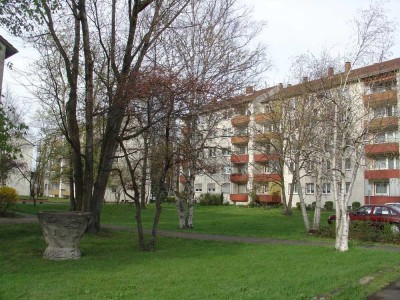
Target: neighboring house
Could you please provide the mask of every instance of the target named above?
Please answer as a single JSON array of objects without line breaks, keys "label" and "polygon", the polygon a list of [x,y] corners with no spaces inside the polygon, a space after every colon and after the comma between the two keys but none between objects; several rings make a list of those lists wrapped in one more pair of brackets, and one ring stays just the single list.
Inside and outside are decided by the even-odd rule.
[{"label": "neighboring house", "polygon": [[[220,112],[224,112],[227,118],[219,123],[220,132],[216,152],[210,152],[209,156],[218,156],[223,162],[227,155],[231,162],[223,166],[218,174],[210,175],[197,175],[194,188],[197,195],[204,193],[223,193],[225,199],[231,203],[246,204],[254,197],[258,200],[269,204],[280,203],[283,191],[289,198],[289,185],[285,184],[284,191],[279,185],[280,175],[276,173],[272,167],[279,160],[274,154],[272,149],[268,150],[265,146],[265,139],[274,139],[274,135],[281,133],[279,127],[267,121],[270,117],[264,109],[269,102],[280,97],[293,100],[293,105],[304,90],[304,86],[317,86],[325,78],[305,82],[285,87],[281,84],[277,86],[258,91],[248,88],[244,96],[228,101],[221,105]],[[365,155],[362,161],[362,166],[358,171],[351,197],[351,202],[370,203],[400,202],[399,124],[399,107],[398,84],[400,80],[400,58],[356,69],[350,70],[347,89],[352,96],[364,110],[371,112],[371,120],[362,119],[357,126],[365,126],[365,122],[369,123],[368,138],[371,142],[365,145]],[[315,185],[312,178],[305,176],[301,181],[306,203],[310,204],[314,201]],[[330,183],[326,182],[323,189],[322,202],[333,201],[333,193]],[[290,183],[292,176],[287,167],[283,172],[286,183]],[[333,78],[333,82],[346,72],[334,75],[331,68],[326,78]],[[318,88],[314,88],[314,92],[309,95],[313,97],[318,97]],[[298,195],[295,188],[294,195],[294,204],[299,201]],[[332,92],[339,84],[340,80],[331,86]],[[345,71],[349,71],[351,65],[346,62]],[[349,184],[347,180],[343,190],[347,190]],[[346,178],[350,178],[351,173],[346,171]],[[264,147],[256,146],[263,142]],[[216,142],[210,140],[210,145]],[[347,162],[351,165],[351,159]]]}]

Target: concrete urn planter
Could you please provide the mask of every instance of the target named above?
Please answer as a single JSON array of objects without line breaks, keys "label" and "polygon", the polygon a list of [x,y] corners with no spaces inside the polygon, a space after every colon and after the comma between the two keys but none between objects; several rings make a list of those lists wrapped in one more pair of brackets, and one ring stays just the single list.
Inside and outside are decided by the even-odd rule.
[{"label": "concrete urn planter", "polygon": [[79,241],[86,229],[91,213],[71,211],[65,211],[61,212],[57,211],[50,211],[48,212],[38,212],[38,218],[47,246],[43,256],[44,258],[52,260],[79,259],[81,255],[81,253],[78,247]]}]

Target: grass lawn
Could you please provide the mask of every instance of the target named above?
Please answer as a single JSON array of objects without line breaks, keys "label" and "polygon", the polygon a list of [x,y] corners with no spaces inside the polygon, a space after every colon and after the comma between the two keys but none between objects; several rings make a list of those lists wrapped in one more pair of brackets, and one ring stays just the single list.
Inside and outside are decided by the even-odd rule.
[{"label": "grass lawn", "polygon": [[[237,206],[196,206],[194,216],[194,227],[193,232],[245,236],[266,237],[286,239],[309,239],[305,233],[302,218],[300,212],[295,209],[293,217],[283,216],[280,209],[248,208]],[[134,206],[121,204],[120,205],[108,204],[103,206],[101,219],[103,224],[109,224],[135,226],[135,210]],[[160,230],[177,230],[178,220],[175,205],[171,204],[164,204],[159,226]],[[17,211],[28,213],[35,213],[41,210],[67,210],[69,206],[65,205],[40,204],[36,206],[25,204],[17,204]],[[145,228],[151,228],[154,214],[154,205],[149,205],[147,209],[143,210],[143,219]],[[321,220],[321,224],[326,224],[329,213],[324,213]]]},{"label": "grass lawn", "polygon": [[[390,281],[399,279],[400,261],[400,253],[359,248],[355,247],[346,253],[338,253],[329,247],[273,245],[259,245],[213,242],[165,238],[160,238],[156,252],[139,253],[135,235],[131,232],[122,232],[112,231],[101,236],[87,235],[83,237],[80,247],[83,254],[81,260],[59,261],[48,261],[41,258],[45,245],[38,225],[27,225],[6,225],[0,226],[1,249],[0,254],[0,299],[310,299],[315,296],[336,291],[333,299],[363,299]],[[358,285],[359,279],[369,275],[378,276],[370,285],[362,286]]]}]

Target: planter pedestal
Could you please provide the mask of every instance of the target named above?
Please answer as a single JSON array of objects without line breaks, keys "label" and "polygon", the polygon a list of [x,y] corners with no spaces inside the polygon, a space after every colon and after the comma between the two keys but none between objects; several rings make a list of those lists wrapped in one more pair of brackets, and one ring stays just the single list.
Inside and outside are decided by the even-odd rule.
[{"label": "planter pedestal", "polygon": [[47,246],[43,256],[44,258],[52,260],[79,259],[81,255],[78,245],[80,239],[83,235],[86,229],[91,214],[87,212],[65,211],[61,212],[57,211],[50,211],[48,212],[39,212],[38,217]]}]

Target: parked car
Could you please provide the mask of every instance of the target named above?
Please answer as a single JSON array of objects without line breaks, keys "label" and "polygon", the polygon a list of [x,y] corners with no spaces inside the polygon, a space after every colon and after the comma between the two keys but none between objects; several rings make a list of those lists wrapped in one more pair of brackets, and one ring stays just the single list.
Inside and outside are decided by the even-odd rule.
[{"label": "parked car", "polygon": [[[394,233],[400,233],[400,209],[393,206],[387,205],[365,205],[354,211],[350,212],[349,216],[351,221],[369,221],[375,224],[383,224],[388,223],[392,225],[391,228]],[[328,223],[331,224],[336,220],[336,215],[331,215],[328,219]]]},{"label": "parked car", "polygon": [[397,209],[398,210],[400,210],[400,203],[396,202],[392,203],[385,203],[385,205],[393,207]]}]

